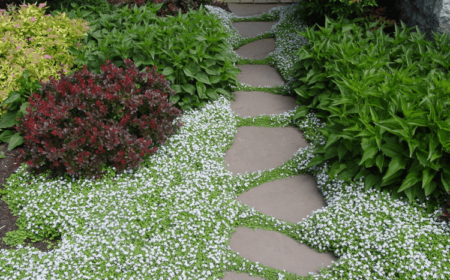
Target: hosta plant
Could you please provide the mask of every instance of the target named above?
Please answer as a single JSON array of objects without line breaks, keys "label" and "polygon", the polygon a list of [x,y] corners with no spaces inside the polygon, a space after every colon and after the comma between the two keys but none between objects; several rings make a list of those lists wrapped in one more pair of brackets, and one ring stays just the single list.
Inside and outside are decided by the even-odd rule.
[{"label": "hosta plant", "polygon": [[51,77],[49,82],[43,86],[40,92],[35,93],[28,99],[29,105],[23,118],[19,118],[17,131],[24,134],[24,148],[19,149],[20,154],[19,159],[29,165],[31,171],[39,173],[51,170],[53,175],[66,173],[74,176],[101,177],[104,165],[112,165],[120,172],[127,168],[135,168],[148,156],[157,151],[158,146],[164,143],[169,136],[176,132],[180,125],[178,118],[182,113],[168,101],[168,97],[175,94],[164,77],[156,72],[156,66],[141,73],[130,60],[124,60],[126,71],[119,69],[108,61],[101,68],[103,74],[94,74],[84,69],[69,76],[64,75],[61,70],[61,79],[57,81]]},{"label": "hosta plant", "polygon": [[[217,99],[220,94],[232,99],[231,86],[238,86],[237,76],[241,71],[233,65],[235,59],[231,53],[231,47],[226,40],[229,35],[219,19],[207,13],[202,7],[198,10],[183,14],[179,14],[175,17],[157,17],[156,12],[162,5],[148,4],[140,7],[134,6],[131,10],[126,6],[113,9],[111,5],[97,7],[91,6],[79,6],[75,3],[71,3],[73,9],[66,13],[71,17],[80,17],[89,22],[90,30],[82,45],[86,47],[82,50],[70,50],[77,58],[73,64],[77,66],[86,65],[88,70],[100,74],[100,66],[107,59],[118,67],[122,67],[124,59],[131,59],[140,70],[156,64],[167,80],[171,81],[171,87],[178,93],[171,97],[171,102],[175,103],[184,110],[194,107],[203,106],[207,101]],[[103,8],[109,13],[104,14]]]},{"label": "hosta plant", "polygon": [[[411,202],[418,197],[422,203],[428,195],[437,199],[450,190],[450,164],[449,160],[450,146],[450,86],[447,73],[440,71],[440,67],[448,70],[450,65],[448,61],[450,48],[447,35],[437,35],[438,49],[433,43],[424,40],[424,35],[417,29],[418,33],[408,33],[412,28],[401,31],[396,25],[395,38],[391,38],[383,33],[381,28],[374,33],[368,30],[377,24],[372,23],[363,30],[353,22],[341,17],[337,23],[327,18],[325,29],[314,32],[310,29],[299,34],[308,38],[312,45],[303,45],[298,52],[299,60],[294,66],[294,80],[293,87],[301,102],[307,106],[300,107],[295,118],[306,115],[309,109],[315,109],[318,116],[326,120],[326,126],[321,131],[327,139],[326,145],[316,150],[316,158],[312,160],[311,166],[331,159],[330,177],[336,176],[340,179],[358,179],[364,175],[366,189],[373,187],[391,192],[394,197],[404,194]],[[430,212],[436,208],[436,201],[432,200],[428,205]],[[402,22],[402,29],[407,26]]]}]

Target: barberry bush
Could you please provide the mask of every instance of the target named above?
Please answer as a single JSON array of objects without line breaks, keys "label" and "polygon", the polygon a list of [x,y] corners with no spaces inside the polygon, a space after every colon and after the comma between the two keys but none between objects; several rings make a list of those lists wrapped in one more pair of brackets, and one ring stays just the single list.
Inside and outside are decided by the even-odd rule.
[{"label": "barberry bush", "polygon": [[119,173],[126,168],[135,168],[149,156],[157,151],[158,147],[166,141],[167,137],[174,134],[181,125],[178,118],[182,112],[167,100],[175,94],[164,77],[156,72],[156,65],[151,72],[149,66],[141,73],[130,60],[124,60],[126,70],[118,68],[108,60],[101,66],[102,74],[89,73],[86,68],[69,76],[65,76],[61,70],[61,79],[57,81],[51,76],[49,81],[38,92],[34,92],[29,98],[29,105],[25,116],[18,119],[17,131],[24,133],[25,148],[19,149],[19,158],[27,163],[29,170],[38,174],[50,169],[53,176],[65,172],[75,177],[81,176],[100,178],[105,165],[112,165]]}]

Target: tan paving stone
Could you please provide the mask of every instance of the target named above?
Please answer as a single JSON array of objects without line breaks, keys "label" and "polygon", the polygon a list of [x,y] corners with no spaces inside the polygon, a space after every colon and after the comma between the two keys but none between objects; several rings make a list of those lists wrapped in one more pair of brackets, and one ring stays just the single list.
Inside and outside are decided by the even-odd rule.
[{"label": "tan paving stone", "polygon": [[262,87],[267,86],[271,87],[279,85],[284,85],[284,81],[283,79],[276,69],[268,65],[235,65],[242,71],[237,77],[239,82],[242,83],[247,84],[251,86],[258,87]]},{"label": "tan paving stone", "polygon": [[235,50],[235,52],[244,58],[255,59],[262,59],[267,58],[269,54],[275,50],[275,39],[271,38],[265,38],[245,45]]},{"label": "tan paving stone", "polygon": [[[272,0],[257,0],[258,4],[241,4],[244,3],[251,3],[255,0],[241,0],[241,2],[239,3],[229,3],[228,6],[232,13],[238,16],[249,16],[258,15],[264,13],[266,13],[271,9],[275,7],[281,6],[285,6],[288,4],[266,4],[265,3],[269,2],[275,2]],[[259,4],[260,3],[264,3],[265,4],[263,4]]]},{"label": "tan paving stone", "polygon": [[224,274],[226,275],[220,280],[263,280],[265,279],[257,276],[252,276],[246,273],[239,273],[232,271],[233,272],[228,271]]},{"label": "tan paving stone", "polygon": [[272,28],[272,26],[277,22],[275,21],[272,21],[268,22],[233,22],[232,24],[237,30],[240,35],[244,38],[252,38],[264,33]]},{"label": "tan paving stone", "polygon": [[308,272],[319,273],[319,267],[323,268],[329,265],[332,265],[332,261],[337,261],[337,258],[330,252],[320,253],[308,247],[307,245],[299,243],[293,239],[286,236],[280,233],[272,231],[267,231],[260,229],[255,230],[248,228],[239,227],[230,240],[230,246],[233,251],[238,252],[240,256],[246,258],[252,262],[258,262],[269,267],[288,271],[296,274],[300,276],[307,276]]},{"label": "tan paving stone", "polygon": [[282,220],[294,223],[300,222],[314,211],[326,206],[324,199],[317,187],[315,179],[311,174],[299,175],[284,179],[267,182],[261,185],[239,195],[236,200],[245,204],[264,214],[269,215]]},{"label": "tan paving stone", "polygon": [[233,93],[236,98],[231,104],[231,108],[238,116],[243,117],[252,117],[262,115],[281,114],[287,111],[295,109],[297,105],[294,97],[278,95],[266,92],[252,91],[247,92],[243,91],[233,92]]},{"label": "tan paving stone", "polygon": [[234,141],[229,150],[227,150],[224,158],[227,170],[230,170],[233,174],[249,172],[254,172],[260,170],[264,170],[278,167],[290,159],[301,147],[305,147],[309,145],[303,137],[301,132],[296,128],[292,127],[257,127],[247,126],[238,128]]}]

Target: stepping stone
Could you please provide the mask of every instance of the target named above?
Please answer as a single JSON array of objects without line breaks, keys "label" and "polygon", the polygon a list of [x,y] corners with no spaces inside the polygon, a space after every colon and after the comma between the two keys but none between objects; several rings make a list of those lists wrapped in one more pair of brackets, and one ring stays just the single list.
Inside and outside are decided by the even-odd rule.
[{"label": "stepping stone", "polygon": [[311,212],[326,206],[322,195],[316,185],[316,181],[312,175],[309,174],[305,175],[298,175],[293,177],[267,182],[261,185],[243,193],[235,199],[264,214],[286,221],[294,223],[301,222],[307,215],[311,215]]},{"label": "stepping stone", "polygon": [[276,69],[268,65],[235,65],[242,71],[237,77],[239,82],[242,83],[247,84],[251,86],[258,87],[262,87],[267,86],[271,87],[279,85],[284,85],[284,81],[280,74],[278,73]]},{"label": "stepping stone", "polygon": [[260,229],[255,230],[248,228],[239,227],[230,240],[230,246],[232,250],[239,253],[239,255],[247,259],[252,262],[258,262],[269,267],[287,271],[302,276],[307,276],[309,272],[319,273],[319,267],[323,268],[332,265],[332,261],[337,261],[337,258],[330,252],[320,253],[308,247],[307,245],[299,243],[293,239],[274,231],[267,231]]},{"label": "stepping stone", "polygon": [[295,153],[302,147],[310,146],[303,137],[301,132],[297,128],[291,127],[261,127],[245,126],[237,129],[234,141],[229,150],[227,150],[224,158],[227,170],[230,170],[233,174],[249,172],[254,172],[260,170],[275,168],[292,158]]},{"label": "stepping stone", "polygon": [[275,50],[275,40],[272,38],[265,38],[245,45],[235,50],[235,52],[244,58],[255,59],[262,59],[267,58],[269,54]]},{"label": "stepping stone", "polygon": [[[259,4],[244,4],[230,3],[228,4],[228,8],[231,10],[234,15],[239,16],[249,16],[258,15],[263,13],[267,13],[270,10],[275,7],[281,6],[285,6],[288,4],[260,4],[259,3],[263,3],[268,1],[266,0],[258,0],[258,3]],[[253,2],[253,0],[241,0],[241,2]],[[225,0],[225,2],[230,2],[226,0]],[[233,0],[233,2],[235,1],[237,0]]]},{"label": "stepping stone", "polygon": [[281,114],[287,111],[295,109],[297,105],[294,97],[278,95],[266,92],[252,91],[247,92],[243,91],[233,92],[233,93],[236,98],[231,104],[231,108],[238,116],[243,117],[251,117],[263,115]]},{"label": "stepping stone", "polygon": [[244,38],[252,38],[264,33],[272,28],[272,27],[276,22],[277,21],[273,21],[269,22],[233,22],[232,24],[237,30],[240,35]]},{"label": "stepping stone", "polygon": [[247,273],[239,273],[232,271],[233,272],[228,271],[224,274],[226,275],[220,280],[264,280],[264,278],[261,278],[257,276],[252,276]]}]

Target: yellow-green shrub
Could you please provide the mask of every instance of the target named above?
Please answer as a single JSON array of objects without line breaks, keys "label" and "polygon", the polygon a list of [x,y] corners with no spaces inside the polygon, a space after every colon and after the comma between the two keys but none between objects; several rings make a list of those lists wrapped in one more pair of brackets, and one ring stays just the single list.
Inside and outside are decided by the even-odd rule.
[{"label": "yellow-green shrub", "polygon": [[21,9],[9,15],[3,12],[0,18],[0,34],[2,34],[0,41],[0,102],[7,98],[10,91],[18,90],[19,83],[17,81],[25,70],[29,70],[31,81],[42,79],[43,82],[47,82],[49,77],[59,78],[59,63],[62,63],[66,72],[72,67],[75,57],[68,52],[67,48],[72,47],[78,40],[83,38],[89,28],[86,21],[79,19],[70,20],[64,13],[55,17],[48,15],[44,15],[44,9],[45,3],[41,3],[38,8],[36,5],[22,5]]}]

